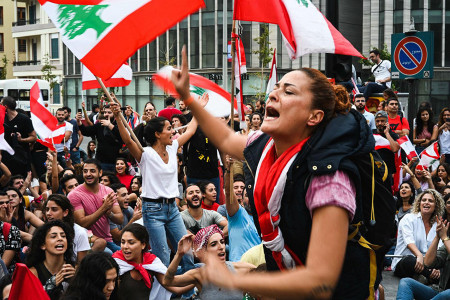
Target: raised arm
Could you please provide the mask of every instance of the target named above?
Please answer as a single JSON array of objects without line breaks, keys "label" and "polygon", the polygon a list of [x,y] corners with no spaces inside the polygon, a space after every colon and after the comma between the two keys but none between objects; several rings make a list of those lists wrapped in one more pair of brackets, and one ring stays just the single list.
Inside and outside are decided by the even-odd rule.
[{"label": "raised arm", "polygon": [[181,147],[195,134],[198,126],[198,123],[195,117],[193,117],[186,130],[182,135],[177,138],[177,140],[180,148]]},{"label": "raised arm", "polygon": [[189,75],[188,64],[185,46],[184,45],[182,52],[182,61],[181,70],[173,70],[171,79],[180,97],[189,108],[192,113],[196,118],[200,127],[205,134],[218,149],[223,152],[231,155],[242,160],[244,159],[243,152],[245,148],[247,138],[243,136],[235,134],[233,130],[214,117],[208,112],[203,107],[198,101],[194,101],[190,94],[189,85]]},{"label": "raised arm", "polygon": [[141,161],[142,153],[143,153],[135,142],[134,142],[125,126],[122,121],[120,117],[121,112],[119,104],[111,102],[110,105],[112,111],[116,120],[118,129],[123,142],[124,142],[127,147],[134,158],[139,162]]}]

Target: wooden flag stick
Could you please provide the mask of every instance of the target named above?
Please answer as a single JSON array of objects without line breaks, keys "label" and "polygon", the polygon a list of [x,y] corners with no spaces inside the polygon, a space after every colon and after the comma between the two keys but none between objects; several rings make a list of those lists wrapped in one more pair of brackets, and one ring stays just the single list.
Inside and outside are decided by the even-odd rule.
[{"label": "wooden flag stick", "polygon": [[[142,152],[144,152],[144,150],[141,144],[135,135],[133,131],[129,125],[126,121],[122,113],[120,113],[120,117],[122,122],[129,132],[131,137],[133,140],[137,145]],[[115,102],[119,104],[121,104],[113,98],[110,94],[106,87],[102,81],[100,77],[95,76],[101,87],[103,91],[106,95],[110,103],[111,102]]]},{"label": "wooden flag stick", "polygon": [[[236,32],[235,20],[233,20],[232,27],[231,51],[232,60],[231,73],[231,94],[230,92],[231,97],[230,101],[231,105],[230,116],[230,121],[231,129],[234,130],[234,109],[235,87],[235,75],[236,69],[235,71],[236,49],[236,41],[235,30]],[[230,203],[234,203],[233,181],[233,174],[231,164],[230,166],[230,171],[229,169],[230,178],[229,191]]]}]

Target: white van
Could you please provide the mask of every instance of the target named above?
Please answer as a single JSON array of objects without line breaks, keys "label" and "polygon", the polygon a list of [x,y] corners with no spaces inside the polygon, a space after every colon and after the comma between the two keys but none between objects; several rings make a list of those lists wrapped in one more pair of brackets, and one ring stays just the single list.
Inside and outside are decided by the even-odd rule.
[{"label": "white van", "polygon": [[50,88],[49,84],[46,80],[36,79],[9,79],[7,80],[0,80],[0,99],[3,97],[10,96],[14,98],[17,102],[17,107],[15,108],[20,108],[26,111],[30,111],[30,90],[37,81],[43,98],[44,104],[47,109],[49,108],[50,92]]}]

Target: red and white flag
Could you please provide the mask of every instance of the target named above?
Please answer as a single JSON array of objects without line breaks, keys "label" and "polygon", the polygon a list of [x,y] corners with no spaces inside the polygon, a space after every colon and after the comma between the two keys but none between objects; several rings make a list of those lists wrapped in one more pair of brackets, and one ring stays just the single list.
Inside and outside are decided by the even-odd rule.
[{"label": "red and white flag", "polygon": [[402,164],[401,155],[401,151],[396,152],[398,153],[394,153],[395,157],[395,165],[396,173],[394,174],[392,190],[394,194],[399,191],[401,185],[403,180],[402,171],[402,167],[401,169]]},{"label": "red and white flag", "polygon": [[232,33],[232,38],[235,38],[236,43],[235,55],[234,71],[235,77],[235,97],[237,100],[237,109],[240,122],[240,128],[246,127],[245,116],[245,110],[242,90],[242,86],[241,75],[247,72],[245,56],[245,53],[242,41],[239,35]]},{"label": "red and white flag", "polygon": [[421,152],[420,156],[420,160],[418,165],[422,166],[431,172],[432,171],[438,167],[440,163],[440,157],[438,149],[438,142],[435,142],[429,146],[424,150]]},{"label": "red and white flag", "polygon": [[11,156],[12,155],[15,153],[14,151],[5,139],[4,134],[4,122],[6,115],[6,107],[2,105],[0,105],[0,150],[4,150],[8,152]]},{"label": "red and white flag", "polygon": [[388,140],[380,135],[378,134],[373,134],[373,136],[375,140],[375,150],[384,149],[391,149],[389,140]]},{"label": "red and white flag", "polygon": [[50,298],[44,289],[38,277],[37,277],[28,269],[26,265],[21,263],[17,263],[15,270],[12,277],[12,284],[8,299],[13,300],[50,300]]},{"label": "red and white flag", "polygon": [[309,0],[235,0],[233,20],[253,21],[267,23],[278,24],[283,35],[286,47],[291,58],[295,59],[303,55],[310,53],[329,53],[363,57],[353,46],[323,15]]},{"label": "red and white flag", "polygon": [[57,119],[44,107],[43,100],[37,81],[33,86],[30,91],[30,110],[32,123],[38,137],[37,141],[46,146],[51,150],[56,151],[53,144],[59,144],[63,141],[65,134],[65,124],[59,125]]},{"label": "red and white flag", "polygon": [[[131,67],[127,64],[123,64],[115,74],[109,79],[102,81],[106,87],[120,87],[127,86],[131,83],[132,79],[132,75],[133,75]],[[93,89],[97,89],[101,87],[95,76],[89,70],[87,67],[83,66],[82,73],[82,90]]]},{"label": "red and white flag", "polygon": [[406,134],[405,136],[399,138],[397,141],[402,149],[404,150],[409,160],[413,159],[414,157],[418,157],[418,155],[413,145],[409,139],[409,138]]},{"label": "red and white flag", "polygon": [[274,87],[277,82],[277,75],[276,56],[276,50],[275,48],[273,55],[273,56],[269,78],[266,89],[265,101],[267,102],[270,92],[272,91]]},{"label": "red and white flag", "polygon": [[203,0],[73,0],[39,0],[41,5],[60,32],[62,41],[85,66],[95,75],[103,79],[110,79],[127,59],[133,55],[136,51],[156,38],[171,28],[188,15],[195,12],[205,5]]},{"label": "red and white flag", "polygon": [[[200,98],[204,93],[208,93],[209,97],[209,101],[205,107],[206,110],[216,117],[224,117],[230,115],[231,96],[229,93],[213,82],[204,77],[193,73],[189,73],[190,79],[190,86],[191,96],[195,99]],[[159,70],[156,74],[152,76],[152,80],[160,89],[178,99],[179,97],[173,84],[170,79],[174,68],[170,66],[165,66]],[[235,114],[237,111],[237,102],[235,98],[234,104]]]}]

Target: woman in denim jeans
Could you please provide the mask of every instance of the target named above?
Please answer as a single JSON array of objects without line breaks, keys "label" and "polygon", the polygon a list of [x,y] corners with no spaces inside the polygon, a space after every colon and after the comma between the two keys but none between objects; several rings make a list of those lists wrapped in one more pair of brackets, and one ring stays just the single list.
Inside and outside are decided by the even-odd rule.
[{"label": "woman in denim jeans", "polygon": [[[179,196],[177,176],[177,152],[179,147],[186,143],[196,130],[197,122],[192,120],[185,133],[176,140],[172,141],[174,131],[169,121],[161,117],[150,119],[144,129],[144,138],[148,146],[142,151],[131,138],[123,123],[119,121],[121,112],[119,104],[111,104],[114,115],[117,120],[119,130],[124,142],[140,167],[143,180],[141,199],[143,200],[142,207],[144,224],[149,233],[151,250],[167,267],[170,262],[170,249],[167,243],[167,237],[176,250],[178,242],[187,232],[174,199]],[[182,265],[184,272],[193,268],[193,256],[185,256]]]}]

